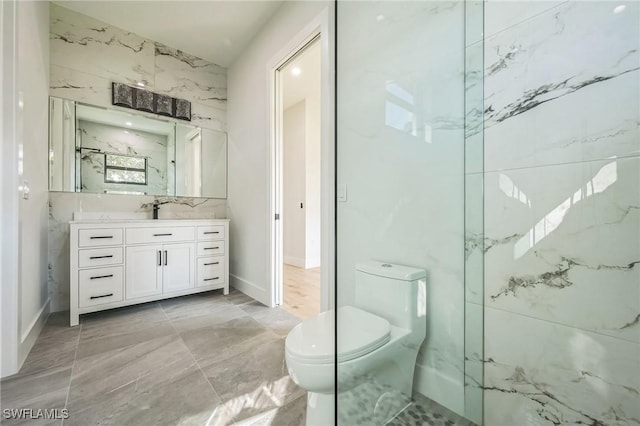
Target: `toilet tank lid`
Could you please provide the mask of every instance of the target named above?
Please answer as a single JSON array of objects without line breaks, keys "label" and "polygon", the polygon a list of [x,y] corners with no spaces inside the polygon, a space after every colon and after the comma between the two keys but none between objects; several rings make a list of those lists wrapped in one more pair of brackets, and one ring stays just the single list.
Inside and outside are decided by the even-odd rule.
[{"label": "toilet tank lid", "polygon": [[356,266],[356,270],[370,274],[399,280],[410,281],[421,279],[426,277],[426,271],[422,269],[407,266],[372,260],[359,263]]}]

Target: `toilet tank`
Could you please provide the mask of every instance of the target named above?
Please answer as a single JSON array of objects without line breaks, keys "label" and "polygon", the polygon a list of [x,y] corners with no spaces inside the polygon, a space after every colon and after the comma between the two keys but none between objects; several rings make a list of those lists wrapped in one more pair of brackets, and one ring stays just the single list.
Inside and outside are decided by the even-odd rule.
[{"label": "toilet tank", "polygon": [[422,269],[376,261],[369,261],[356,264],[355,306],[384,318],[395,326],[420,332],[426,328],[426,271]]}]

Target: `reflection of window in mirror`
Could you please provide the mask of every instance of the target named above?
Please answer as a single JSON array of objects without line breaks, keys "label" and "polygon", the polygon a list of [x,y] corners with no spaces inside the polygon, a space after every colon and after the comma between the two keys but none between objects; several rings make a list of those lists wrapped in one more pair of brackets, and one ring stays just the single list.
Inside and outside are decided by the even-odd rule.
[{"label": "reflection of window in mirror", "polygon": [[147,185],[147,159],[143,157],[127,156],[115,154],[105,153],[105,163],[104,180],[106,183]]}]

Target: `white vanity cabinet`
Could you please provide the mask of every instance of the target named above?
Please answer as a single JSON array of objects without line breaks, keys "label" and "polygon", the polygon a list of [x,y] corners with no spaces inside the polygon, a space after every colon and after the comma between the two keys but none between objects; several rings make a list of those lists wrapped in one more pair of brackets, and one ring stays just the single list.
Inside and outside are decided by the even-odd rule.
[{"label": "white vanity cabinet", "polygon": [[81,314],[216,289],[223,289],[224,295],[228,294],[228,237],[229,221],[221,219],[197,220],[85,221],[70,222],[70,325],[77,325]]}]

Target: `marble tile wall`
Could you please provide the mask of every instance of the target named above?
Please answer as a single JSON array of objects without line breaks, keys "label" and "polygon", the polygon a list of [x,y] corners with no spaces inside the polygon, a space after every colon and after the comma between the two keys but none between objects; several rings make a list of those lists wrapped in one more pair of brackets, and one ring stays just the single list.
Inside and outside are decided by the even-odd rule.
[{"label": "marble tile wall", "polygon": [[484,366],[484,417],[486,425],[541,424],[636,425],[640,418],[640,88],[640,4],[636,2],[490,2],[485,2],[484,79]]},{"label": "marble tile wall", "polygon": [[[227,218],[226,205],[226,200],[220,199],[193,198],[181,197],[135,196],[127,195],[49,192],[49,260],[48,264],[49,276],[49,296],[51,300],[51,308],[53,312],[69,309],[69,221],[74,220],[74,213],[92,214],[92,218],[105,219],[137,219],[152,218],[152,205],[157,200],[161,205],[159,213],[159,218]],[[97,211],[100,215],[96,216]]]},{"label": "marble tile wall", "polygon": [[[111,106],[111,82],[118,82],[134,85],[142,80],[149,90],[189,100],[192,104],[192,119],[191,124],[213,130],[226,131],[226,69],[202,59],[62,7],[50,2],[50,95],[105,107]],[[49,289],[52,311],[69,309],[69,260],[68,221],[72,220],[73,212],[99,212],[107,217],[114,215],[121,218],[130,216],[151,215],[150,205],[157,198],[164,204],[160,214],[166,217],[226,217],[226,200],[199,198],[168,198],[149,196],[49,192]]]},{"label": "marble tile wall", "polygon": [[142,81],[150,91],[186,99],[192,102],[192,124],[214,130],[226,131],[226,69],[210,62],[62,7],[50,2],[50,95],[102,106],[111,106],[111,82],[118,82],[134,85]]}]

